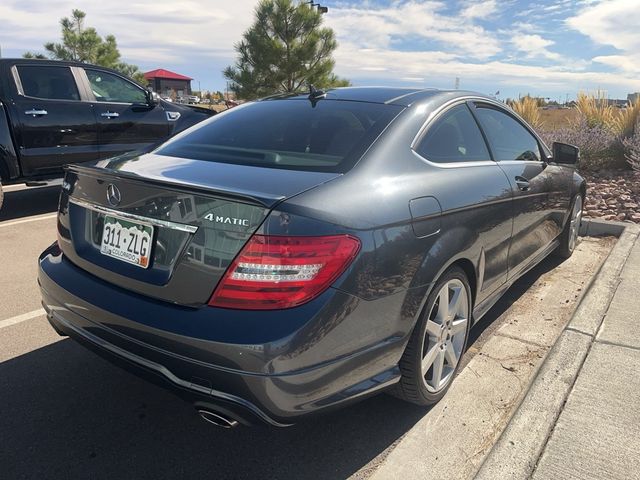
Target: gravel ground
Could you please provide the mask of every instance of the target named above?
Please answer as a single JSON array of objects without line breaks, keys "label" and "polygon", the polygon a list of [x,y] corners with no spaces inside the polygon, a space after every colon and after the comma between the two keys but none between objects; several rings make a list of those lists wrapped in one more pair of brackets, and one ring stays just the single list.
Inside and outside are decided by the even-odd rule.
[{"label": "gravel ground", "polygon": [[628,170],[604,170],[599,172],[587,173],[581,172],[587,182],[587,195],[585,207],[585,217],[600,218],[607,220],[628,221],[640,224],[640,172],[635,172]]}]

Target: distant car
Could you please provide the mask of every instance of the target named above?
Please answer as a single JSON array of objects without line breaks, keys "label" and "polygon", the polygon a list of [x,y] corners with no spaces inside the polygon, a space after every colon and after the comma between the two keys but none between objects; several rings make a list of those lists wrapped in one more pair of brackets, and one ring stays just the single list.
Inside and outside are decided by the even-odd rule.
[{"label": "distant car", "polygon": [[555,143],[551,152],[532,128],[500,102],[472,92],[381,88],[346,88],[301,95],[276,97],[239,106],[191,128],[145,155],[130,154],[94,163],[68,167],[58,211],[58,240],[40,255],[39,278],[45,309],[54,328],[134,372],[161,381],[192,402],[206,420],[225,427],[256,422],[287,426],[310,414],[338,407],[385,389],[420,406],[441,400],[457,372],[472,327],[516,280],[553,251],[566,258],[575,250],[586,184],[576,170],[578,148]]},{"label": "distant car", "polygon": [[208,98],[203,98],[205,99],[202,99],[200,103],[206,104],[210,104],[211,102],[212,101]]},{"label": "distant car", "polygon": [[188,96],[187,99],[188,103],[192,104],[196,104],[200,103],[200,97],[196,96]]},{"label": "distant car", "polygon": [[81,63],[28,59],[0,59],[0,208],[2,204],[2,184],[25,183],[29,184],[62,177],[64,164],[96,160],[113,156],[133,150],[143,150],[214,114],[211,110],[171,105],[120,73],[103,67]]}]

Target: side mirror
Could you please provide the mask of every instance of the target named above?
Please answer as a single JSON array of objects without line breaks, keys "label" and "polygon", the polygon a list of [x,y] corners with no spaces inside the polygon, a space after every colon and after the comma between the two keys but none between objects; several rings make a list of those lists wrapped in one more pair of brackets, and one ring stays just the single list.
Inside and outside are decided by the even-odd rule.
[{"label": "side mirror", "polygon": [[158,94],[150,89],[148,89],[146,93],[147,93],[147,103],[151,106],[155,106],[159,104],[159,98]]},{"label": "side mirror", "polygon": [[580,159],[579,148],[575,146],[558,142],[554,142],[552,146],[553,160],[555,163],[569,165],[577,165]]}]

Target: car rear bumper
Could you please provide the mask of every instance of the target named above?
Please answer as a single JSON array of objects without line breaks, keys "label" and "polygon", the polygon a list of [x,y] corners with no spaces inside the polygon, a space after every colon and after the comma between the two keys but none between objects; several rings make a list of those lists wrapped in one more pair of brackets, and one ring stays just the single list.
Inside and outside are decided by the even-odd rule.
[{"label": "car rear bumper", "polygon": [[[111,297],[119,304],[126,300],[114,293],[130,295],[129,302],[142,301],[138,296],[125,292],[79,269],[51,249],[40,257],[39,282],[50,324],[60,333],[68,335],[102,356],[134,373],[154,382],[170,387],[174,392],[204,408],[222,413],[246,424],[262,422],[277,426],[290,425],[305,415],[338,406],[382,389],[398,381],[400,373],[397,364],[404,343],[401,337],[388,337],[357,351],[301,368],[301,360],[313,345],[307,345],[306,350],[299,345],[299,332],[261,344],[233,344],[189,338],[184,335],[161,330],[162,323],[152,327],[147,317],[145,325],[97,305],[86,301],[82,292],[99,290],[102,297]],[[174,309],[175,322],[184,321],[190,311],[167,303],[162,308]],[[333,295],[329,302],[340,301],[340,295]],[[83,290],[73,291],[79,281]],[[141,312],[131,305],[131,312]],[[309,323],[318,322],[314,317]]]}]

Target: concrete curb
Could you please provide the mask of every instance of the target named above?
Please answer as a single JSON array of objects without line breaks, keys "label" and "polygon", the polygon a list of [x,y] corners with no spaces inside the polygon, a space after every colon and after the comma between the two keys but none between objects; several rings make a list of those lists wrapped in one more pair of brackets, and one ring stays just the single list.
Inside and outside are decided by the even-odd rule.
[{"label": "concrete curb", "polygon": [[606,221],[598,219],[588,218],[583,218],[581,223],[580,232],[580,236],[610,236],[621,237],[626,228],[640,228],[635,223],[629,223],[613,221]]},{"label": "concrete curb", "polygon": [[640,225],[591,219],[585,219],[580,227],[582,235],[597,236],[613,235],[620,238],[601,267],[590,283],[570,321],[545,359],[522,401],[503,432],[489,453],[475,476],[476,480],[511,479],[526,479],[530,477],[545,446],[592,345],[619,283],[621,271],[640,233]]}]

